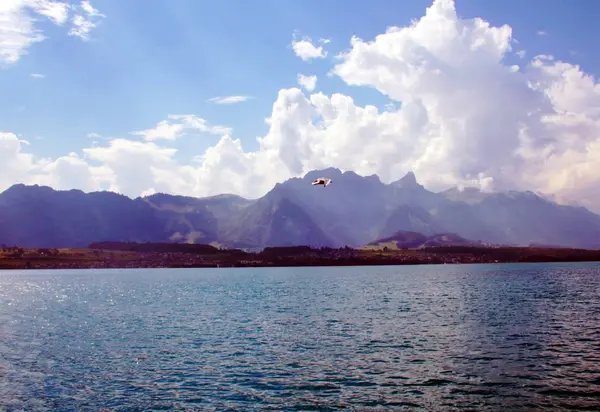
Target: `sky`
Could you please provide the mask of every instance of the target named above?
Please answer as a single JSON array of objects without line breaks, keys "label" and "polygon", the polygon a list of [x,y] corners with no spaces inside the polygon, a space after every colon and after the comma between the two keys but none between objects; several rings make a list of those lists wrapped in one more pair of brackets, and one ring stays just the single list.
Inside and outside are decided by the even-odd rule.
[{"label": "sky", "polygon": [[0,5],[0,191],[18,183],[47,185],[57,189],[110,190],[134,197],[159,192],[193,196],[233,193],[249,198],[261,197],[280,181],[332,166],[364,175],[376,174],[386,184],[412,171],[428,190],[473,186],[485,191],[531,190],[566,204],[581,205],[600,213],[600,59],[594,39],[600,38],[600,3],[595,0],[511,0],[491,2],[484,0],[345,1],[342,8],[339,3],[310,0],[294,3],[272,0],[215,2],[192,0],[95,0],[79,2],[62,0],[1,0]]}]

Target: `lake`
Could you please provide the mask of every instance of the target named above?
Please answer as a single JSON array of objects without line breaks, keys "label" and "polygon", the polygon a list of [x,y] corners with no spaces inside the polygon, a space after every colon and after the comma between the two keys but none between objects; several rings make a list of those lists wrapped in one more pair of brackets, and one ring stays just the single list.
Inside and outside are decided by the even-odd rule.
[{"label": "lake", "polygon": [[0,410],[138,410],[213,410],[220,411],[289,410],[532,410],[600,410],[600,263],[568,263],[564,264],[522,264],[368,267],[21,271],[0,271]]}]

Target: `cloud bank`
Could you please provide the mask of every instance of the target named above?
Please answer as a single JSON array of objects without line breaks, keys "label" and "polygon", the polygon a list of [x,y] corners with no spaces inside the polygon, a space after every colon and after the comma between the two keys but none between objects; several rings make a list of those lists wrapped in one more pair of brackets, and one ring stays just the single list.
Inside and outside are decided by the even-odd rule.
[{"label": "cloud bank", "polygon": [[[387,109],[356,105],[351,97],[341,94],[307,93],[295,87],[280,90],[267,120],[269,131],[259,140],[259,149],[250,153],[224,127],[220,141],[188,165],[175,161],[176,149],[159,145],[156,140],[174,138],[186,127],[173,131],[173,124],[186,124],[186,118],[171,119],[164,124],[162,132],[154,135],[145,130],[145,140],[119,139],[56,159],[40,159],[30,154],[25,144],[9,131],[0,134],[0,190],[16,182],[48,184],[56,188],[109,189],[134,197],[143,193],[162,192],[198,196],[228,192],[250,197],[262,196],[278,182],[314,169],[332,166],[366,175],[376,173],[385,182],[392,182],[411,170],[426,187],[436,191],[452,185],[475,186],[484,190],[530,190],[553,194],[558,201],[582,204],[600,213],[600,84],[578,66],[545,55],[521,60],[522,66],[507,65],[504,58],[517,52],[510,47],[514,42],[510,25],[494,27],[481,18],[459,20],[452,0],[435,0],[422,17],[408,27],[392,27],[369,41],[352,37],[348,48],[336,58],[330,72],[349,85],[374,88],[396,104]],[[294,51],[307,59],[325,54],[298,42]],[[210,128],[206,122],[195,126]]]}]

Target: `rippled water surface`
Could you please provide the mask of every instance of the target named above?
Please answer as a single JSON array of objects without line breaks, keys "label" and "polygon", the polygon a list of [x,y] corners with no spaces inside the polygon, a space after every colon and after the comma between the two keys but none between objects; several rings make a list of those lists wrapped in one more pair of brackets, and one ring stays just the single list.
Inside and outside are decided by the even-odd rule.
[{"label": "rippled water surface", "polygon": [[0,271],[0,410],[206,410],[415,410],[600,410],[600,264],[471,265],[323,268],[23,271]]}]

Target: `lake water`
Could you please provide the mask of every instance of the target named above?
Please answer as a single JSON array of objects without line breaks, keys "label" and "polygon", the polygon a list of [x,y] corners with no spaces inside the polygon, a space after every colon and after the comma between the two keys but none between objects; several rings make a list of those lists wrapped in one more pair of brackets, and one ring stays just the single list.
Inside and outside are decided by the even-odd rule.
[{"label": "lake water", "polygon": [[52,411],[111,410],[216,410],[220,411],[289,410],[470,410],[600,410],[600,263],[552,264],[450,265],[381,267],[19,271],[0,271],[0,410]]}]

